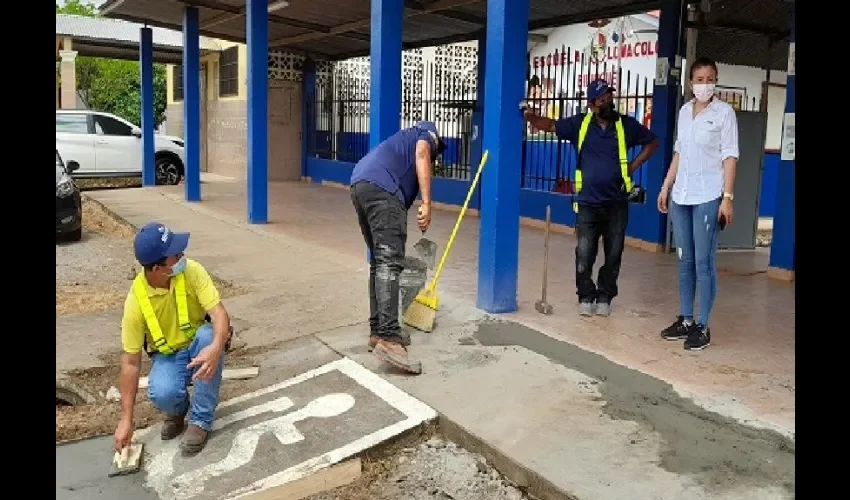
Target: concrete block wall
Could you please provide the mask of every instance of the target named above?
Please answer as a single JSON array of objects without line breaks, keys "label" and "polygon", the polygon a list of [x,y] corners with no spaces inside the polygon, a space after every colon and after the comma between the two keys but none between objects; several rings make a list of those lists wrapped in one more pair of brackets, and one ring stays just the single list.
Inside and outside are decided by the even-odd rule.
[{"label": "concrete block wall", "polygon": [[168,135],[179,137],[183,137],[183,133],[184,129],[183,124],[184,120],[183,113],[183,107],[182,102],[168,104],[166,108],[166,118]]},{"label": "concrete block wall", "polygon": [[207,101],[207,162],[208,172],[244,180],[247,174],[246,166],[247,162],[247,111],[245,101],[239,100]]}]

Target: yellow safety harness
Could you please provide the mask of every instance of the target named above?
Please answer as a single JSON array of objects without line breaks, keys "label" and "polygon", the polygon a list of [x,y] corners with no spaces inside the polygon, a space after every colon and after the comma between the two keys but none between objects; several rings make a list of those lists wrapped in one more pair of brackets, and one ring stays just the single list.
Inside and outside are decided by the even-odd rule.
[{"label": "yellow safety harness", "polygon": [[[143,273],[141,271],[134,279],[132,288],[149,330],[155,348],[162,354],[172,354],[176,351],[167,343],[147,293],[146,281]],[[195,330],[189,320],[185,276],[181,273],[173,277],[174,283],[174,291],[177,304],[178,319],[180,329],[186,333],[189,339],[194,338]]]},{"label": "yellow safety harness", "polygon": [[[619,160],[621,168],[621,173],[624,183],[625,192],[628,193],[632,190],[632,181],[629,175],[628,168],[628,164],[627,149],[625,139],[625,135],[621,118],[615,122],[615,128],[617,137]],[[591,113],[586,113],[579,130],[577,149],[577,155],[580,159],[580,153],[590,125],[594,115]],[[582,180],[581,163],[579,159],[576,167],[575,190],[576,195],[582,190]],[[578,203],[574,201],[573,206],[574,212],[578,213]]]}]

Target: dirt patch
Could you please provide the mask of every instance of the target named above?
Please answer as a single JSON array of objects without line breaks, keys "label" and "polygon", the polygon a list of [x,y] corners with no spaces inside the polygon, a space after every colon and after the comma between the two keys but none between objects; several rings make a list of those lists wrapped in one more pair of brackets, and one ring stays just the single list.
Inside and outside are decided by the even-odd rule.
[{"label": "dirt patch", "polygon": [[[62,377],[95,400],[89,404],[71,406],[56,404],[56,443],[113,434],[121,414],[120,402],[107,400],[107,394],[112,387],[116,387],[118,381],[120,353],[114,352],[100,356],[104,366],[73,370],[63,373]],[[144,428],[161,421],[161,414],[148,399],[147,390],[141,388],[137,395],[134,416],[135,429]],[[240,380],[224,380],[221,385],[220,398],[226,400],[254,390],[251,386]],[[227,368],[254,366],[254,360],[252,354],[234,351],[227,354]],[[147,376],[151,370],[148,356],[142,356],[141,377]]]},{"label": "dirt patch", "polygon": [[439,436],[427,437],[431,432],[426,431],[418,441],[399,442],[368,453],[361,457],[363,465],[362,477],[350,485],[309,497],[308,500],[419,500],[445,499],[466,500],[493,500],[504,499],[519,500],[527,497],[514,485],[493,468],[480,455],[474,454]]},{"label": "dirt patch", "polygon": [[82,191],[94,189],[125,188],[141,187],[142,183],[141,177],[129,177],[125,178],[91,179],[74,179],[74,181]]},{"label": "dirt patch", "polygon": [[[84,195],[82,199],[83,219],[83,239],[78,242],[57,245],[56,315],[99,312],[122,307],[132,280],[140,269],[132,253],[132,240],[137,229],[110,211],[100,203]],[[213,280],[224,299],[245,293],[247,289],[212,275]]]}]

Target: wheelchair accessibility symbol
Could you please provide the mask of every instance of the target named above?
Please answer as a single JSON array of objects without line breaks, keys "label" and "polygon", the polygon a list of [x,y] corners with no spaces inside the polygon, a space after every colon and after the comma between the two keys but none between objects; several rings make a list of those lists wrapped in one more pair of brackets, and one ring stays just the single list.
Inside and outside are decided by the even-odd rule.
[{"label": "wheelchair accessibility symbol", "polygon": [[351,360],[344,358],[302,374],[286,381],[221,403],[209,442],[203,451],[194,457],[181,457],[178,439],[162,442],[157,432],[137,433],[137,439],[143,440],[151,454],[144,467],[147,473],[146,484],[163,500],[211,499],[235,499],[312,474],[322,468],[335,464],[424,422],[436,418],[436,412]]}]

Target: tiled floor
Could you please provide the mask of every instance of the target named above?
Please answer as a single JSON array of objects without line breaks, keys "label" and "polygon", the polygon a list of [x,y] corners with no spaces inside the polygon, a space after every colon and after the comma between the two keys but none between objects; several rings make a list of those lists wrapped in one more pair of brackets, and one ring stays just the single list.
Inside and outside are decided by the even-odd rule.
[{"label": "tiled floor", "polygon": [[[756,419],[788,431],[794,429],[795,357],[795,285],[766,278],[767,250],[722,252],[717,256],[720,275],[718,296],[712,318],[712,346],[700,353],[684,352],[681,342],[664,342],[658,333],[675,319],[678,307],[675,255],[653,254],[627,247],[619,280],[620,295],[614,302],[611,318],[580,318],[575,310],[574,237],[555,233],[551,235],[548,301],[555,306],[554,316],[542,316],[535,311],[534,302],[539,299],[542,275],[543,231],[535,228],[521,228],[518,312],[506,316],[560,339],[601,354],[614,361],[669,381],[679,390],[711,405],[719,405],[745,419]],[[264,229],[278,232],[365,260],[365,250],[347,190],[300,183],[272,183],[269,188],[269,223]],[[476,295],[478,218],[469,216],[464,222],[440,282],[441,298],[474,303]],[[210,210],[246,219],[245,182],[224,182],[206,177],[202,187],[203,205]],[[442,247],[446,243],[457,213],[437,210],[428,235]],[[409,217],[409,248],[420,238],[413,216]],[[183,186],[160,188],[181,195]]]}]

